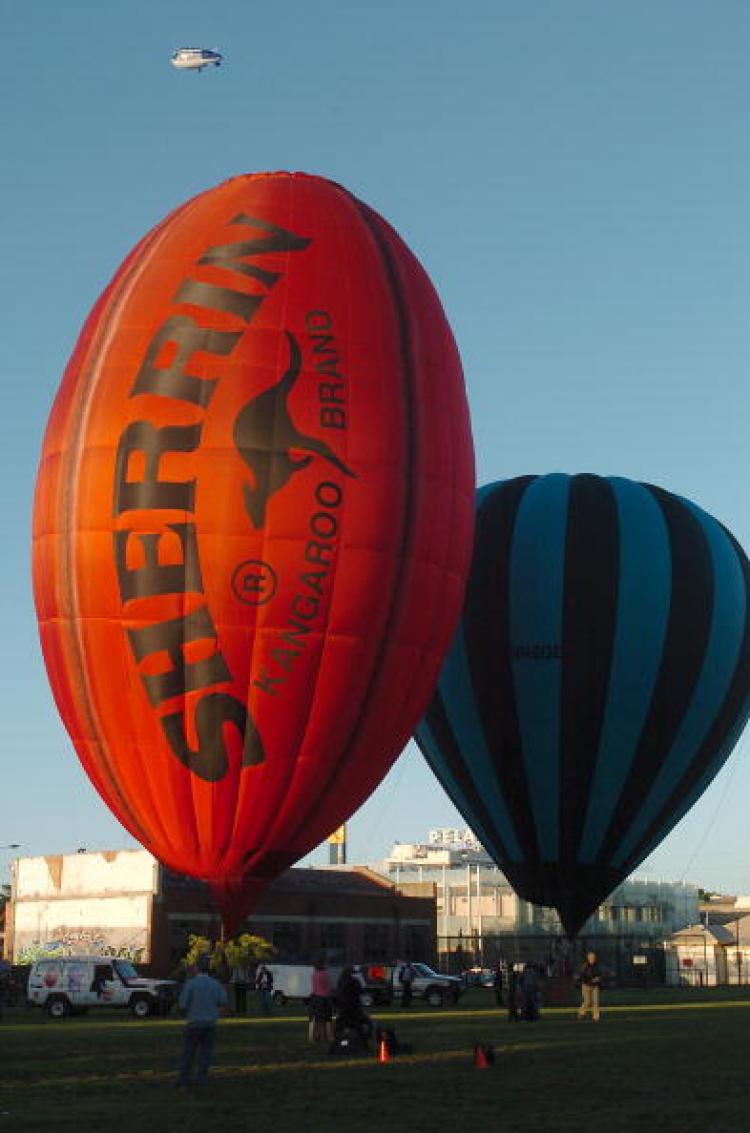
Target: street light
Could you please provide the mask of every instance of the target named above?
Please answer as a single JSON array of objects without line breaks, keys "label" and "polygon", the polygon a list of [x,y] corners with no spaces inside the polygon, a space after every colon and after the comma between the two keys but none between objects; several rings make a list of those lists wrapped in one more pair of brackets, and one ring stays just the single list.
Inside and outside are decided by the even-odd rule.
[{"label": "street light", "polygon": [[15,843],[9,843],[11,844],[0,845],[0,852],[20,850],[22,844]]},{"label": "street light", "polygon": [[15,843],[9,843],[11,844],[0,845],[0,852],[20,850],[22,844]]},{"label": "street light", "polygon": [[[17,843],[9,843],[11,844],[0,845],[0,852],[11,851],[17,850],[21,848],[21,845]],[[1,883],[4,887],[7,884],[4,882]]]}]

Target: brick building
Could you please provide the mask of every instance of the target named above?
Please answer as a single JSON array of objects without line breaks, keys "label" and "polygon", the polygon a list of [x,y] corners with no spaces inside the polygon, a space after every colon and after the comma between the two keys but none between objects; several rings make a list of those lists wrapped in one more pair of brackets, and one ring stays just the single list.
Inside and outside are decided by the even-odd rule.
[{"label": "brick building", "polygon": [[[17,964],[47,953],[103,952],[129,956],[162,975],[172,971],[183,952],[190,933],[216,938],[220,923],[204,884],[166,870],[144,849],[16,859],[12,869],[12,895],[6,918],[6,952]],[[280,960],[307,961],[323,955],[330,963],[388,961],[405,955],[431,963],[435,954],[435,887],[431,884],[398,885],[365,867],[291,868],[272,883],[242,928],[272,940]]]}]

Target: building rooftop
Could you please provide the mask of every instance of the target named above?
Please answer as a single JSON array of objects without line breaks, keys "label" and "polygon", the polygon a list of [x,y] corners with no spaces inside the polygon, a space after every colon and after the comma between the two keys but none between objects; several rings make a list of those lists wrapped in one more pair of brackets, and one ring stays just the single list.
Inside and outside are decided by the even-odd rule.
[{"label": "building rooftop", "polygon": [[366,867],[358,866],[333,866],[321,868],[312,868],[298,867],[289,869],[270,884],[269,891],[278,892],[286,892],[318,890],[322,893],[331,893],[356,895],[365,894],[372,895],[374,891],[380,891],[384,895],[393,893],[396,888],[392,882]]},{"label": "building rooftop", "polygon": [[696,924],[674,932],[668,939],[673,943],[688,943],[690,939],[697,939],[706,938],[722,945],[734,944],[736,938],[734,932],[723,925],[715,924]]},{"label": "building rooftop", "polygon": [[[266,893],[270,895],[317,892],[323,895],[367,896],[391,894],[398,889],[392,882],[366,867],[356,866],[337,866],[324,868],[298,867],[291,868],[269,883]],[[166,870],[164,874],[164,890],[205,888],[205,882]]]}]

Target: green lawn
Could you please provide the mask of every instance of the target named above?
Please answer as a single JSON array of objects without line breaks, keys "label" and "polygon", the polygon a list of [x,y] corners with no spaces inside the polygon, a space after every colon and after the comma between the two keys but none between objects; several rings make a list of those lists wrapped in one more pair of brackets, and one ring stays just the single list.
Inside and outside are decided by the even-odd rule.
[{"label": "green lawn", "polygon": [[[298,1007],[270,1020],[234,1017],[221,1023],[212,1080],[204,1090],[174,1090],[175,1068],[180,1052],[182,1023],[170,1019],[138,1023],[114,1014],[55,1022],[31,1013],[0,1023],[0,1132],[15,1130],[101,1130],[107,1133],[245,1129],[257,1131],[410,1130],[598,1130],[729,1130],[750,1130],[747,1066],[750,1002],[739,993],[696,992],[608,993],[600,1025],[578,1022],[570,1010],[548,1009],[537,1024],[510,1024],[490,1006],[492,996],[477,991],[450,1010],[379,1013],[415,1051],[392,1062],[328,1060],[323,1047],[306,1042],[306,1025]],[[476,1041],[494,1043],[498,1062],[489,1070],[474,1069],[471,1049]]]}]

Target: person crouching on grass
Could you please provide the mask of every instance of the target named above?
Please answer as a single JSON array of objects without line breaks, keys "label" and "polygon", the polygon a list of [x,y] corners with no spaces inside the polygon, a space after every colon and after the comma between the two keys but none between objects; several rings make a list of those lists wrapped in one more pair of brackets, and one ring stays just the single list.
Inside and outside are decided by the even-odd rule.
[{"label": "person crouching on grass", "polygon": [[578,1013],[578,1018],[583,1020],[589,1011],[594,1022],[599,1022],[600,1016],[599,998],[601,981],[601,973],[596,954],[591,951],[586,954],[586,958],[581,968],[580,973],[582,1000]]},{"label": "person crouching on grass", "polygon": [[186,1086],[190,1084],[193,1064],[197,1053],[197,1072],[195,1080],[196,1085],[204,1085],[207,1080],[212,1058],[218,1016],[226,1012],[227,996],[225,988],[209,974],[210,961],[208,955],[201,955],[197,961],[197,973],[184,984],[179,1000],[179,1006],[186,1018],[183,1048],[177,1085]]},{"label": "person crouching on grass", "polygon": [[375,1035],[375,1025],[373,1021],[364,1011],[361,1004],[361,985],[354,975],[354,968],[348,964],[342,971],[336,990],[336,996],[338,1013],[336,1017],[334,1035],[341,1036],[348,1030],[354,1032],[369,1049],[369,1039]]}]

